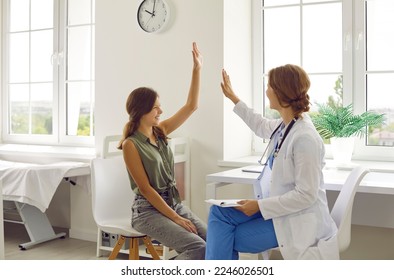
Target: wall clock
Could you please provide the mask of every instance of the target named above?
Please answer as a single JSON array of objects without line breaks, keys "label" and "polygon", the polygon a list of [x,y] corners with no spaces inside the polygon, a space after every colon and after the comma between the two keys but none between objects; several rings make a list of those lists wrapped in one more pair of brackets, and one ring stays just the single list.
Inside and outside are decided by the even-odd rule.
[{"label": "wall clock", "polygon": [[140,27],[143,31],[150,33],[156,33],[164,30],[164,29],[168,23],[170,16],[170,12],[169,7],[166,0],[144,0],[140,5],[138,9],[137,16],[137,20]]}]

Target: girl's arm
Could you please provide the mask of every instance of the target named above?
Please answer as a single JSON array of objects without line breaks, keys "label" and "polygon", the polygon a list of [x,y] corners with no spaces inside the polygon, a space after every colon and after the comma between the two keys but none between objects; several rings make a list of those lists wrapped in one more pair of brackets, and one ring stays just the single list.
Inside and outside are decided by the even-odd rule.
[{"label": "girl's arm", "polygon": [[193,42],[193,48],[192,52],[193,58],[193,66],[191,82],[188,97],[185,105],[180,108],[173,116],[163,121],[159,124],[160,128],[165,132],[166,136],[175,130],[185,122],[198,107],[199,94],[200,90],[200,72],[202,65],[202,56],[195,42]]}]

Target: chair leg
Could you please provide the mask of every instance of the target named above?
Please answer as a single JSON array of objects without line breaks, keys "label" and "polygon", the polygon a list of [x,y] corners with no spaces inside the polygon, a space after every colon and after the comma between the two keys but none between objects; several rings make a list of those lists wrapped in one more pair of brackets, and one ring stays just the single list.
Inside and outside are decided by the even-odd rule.
[{"label": "chair leg", "polygon": [[96,255],[97,257],[101,257],[102,256],[101,251],[101,249],[100,249],[102,245],[102,234],[103,232],[98,228],[97,242],[96,251]]},{"label": "chair leg", "polygon": [[146,236],[144,238],[143,236],[143,241],[148,250],[148,251],[151,255],[153,260],[160,260],[160,258],[157,252],[154,248],[151,241],[150,237]]},{"label": "chair leg", "polygon": [[129,260],[139,260],[139,238],[130,238],[129,256]]},{"label": "chair leg", "polygon": [[113,260],[116,259],[117,256],[120,250],[125,242],[126,237],[121,235],[118,240],[111,253],[109,257],[109,260]]},{"label": "chair leg", "polygon": [[268,249],[268,250],[261,252],[258,254],[258,259],[261,260],[269,260],[270,258],[271,252],[272,251]]}]

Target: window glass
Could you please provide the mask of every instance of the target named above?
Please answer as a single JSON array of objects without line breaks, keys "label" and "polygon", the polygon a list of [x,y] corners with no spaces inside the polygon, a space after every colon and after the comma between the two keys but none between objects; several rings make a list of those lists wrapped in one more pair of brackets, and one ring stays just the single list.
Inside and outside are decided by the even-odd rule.
[{"label": "window glass", "polygon": [[[265,7],[276,6],[290,5],[299,4],[301,3],[301,0],[263,0],[263,4]],[[330,2],[338,2],[338,0],[302,0],[303,5],[304,4],[311,3]]]},{"label": "window glass", "polygon": [[[289,63],[300,64],[300,7],[285,7],[283,8],[278,8],[264,9],[264,25],[263,23],[264,51],[263,64],[265,74],[274,67]],[[283,24],[283,19],[286,19],[286,24]]]},{"label": "window glass", "polygon": [[67,51],[68,49],[67,60],[67,80],[89,80],[91,77],[92,58],[91,33],[91,26],[82,26],[80,27],[72,27],[68,29],[68,44]]},{"label": "window glass", "polygon": [[394,20],[392,16],[394,13],[394,1],[381,0],[377,1],[366,1],[365,9],[366,31],[366,50],[365,54],[366,58],[365,72],[366,80],[366,109],[385,114],[386,121],[383,126],[368,127],[367,145],[394,146],[394,102],[388,102],[388,96],[393,95],[394,89],[393,81],[394,79],[394,36],[390,35],[394,33]]},{"label": "window glass", "polygon": [[51,57],[53,53],[53,30],[45,30],[43,31],[36,31],[31,33],[31,65],[30,78],[31,82],[53,81],[53,66],[51,62]]},{"label": "window glass", "polygon": [[311,83],[310,89],[308,93],[310,97],[311,105],[311,110],[312,112],[317,110],[316,104],[318,103],[322,104],[327,103],[339,105],[342,105],[343,95],[342,79],[342,75],[332,74],[324,74],[318,75],[310,74],[309,76]]},{"label": "window glass", "polygon": [[73,26],[71,25],[90,24],[92,21],[92,9],[91,5],[92,5],[91,0],[68,0],[68,25]]},{"label": "window glass", "polygon": [[332,4],[311,5],[303,7],[303,17],[302,21],[303,31],[303,66],[305,70],[311,73],[322,72],[342,72],[342,36],[338,36],[338,34],[342,34],[342,16],[341,3],[334,3]]},{"label": "window glass", "polygon": [[303,4],[317,3],[326,2],[341,2],[341,0],[337,1],[339,0],[302,0]]},{"label": "window glass", "polygon": [[94,136],[93,126],[94,102],[94,47],[93,43],[95,39],[94,18],[94,1],[88,0],[79,1],[73,0],[68,4],[67,51],[67,65],[65,81],[67,85],[65,89],[66,101],[66,113],[67,117],[66,136]]},{"label": "window glass", "polygon": [[67,135],[78,136],[76,135],[85,136],[90,136],[93,131],[91,131],[91,118],[92,114],[91,105],[93,103],[91,98],[93,90],[91,82],[69,82],[67,85],[67,120],[68,118],[67,127]]},{"label": "window glass", "polygon": [[31,0],[31,29],[34,30],[53,28],[54,20],[53,21],[54,5],[53,7],[54,1],[52,0]]},{"label": "window glass", "polygon": [[371,145],[394,146],[394,107],[393,102],[388,102],[388,97],[394,93],[394,85],[392,81],[394,80],[394,73],[379,73],[374,74],[368,74],[367,79],[367,109],[371,110],[376,112],[385,114],[386,121],[385,125],[376,127],[370,127],[368,133],[367,144]]},{"label": "window glass", "polygon": [[29,134],[30,121],[29,112],[30,103],[29,84],[9,84],[9,90],[10,116],[11,120],[10,129],[10,134]]},{"label": "window glass", "polygon": [[9,31],[12,32],[24,31],[29,30],[30,26],[30,13],[29,9],[30,1],[28,0],[10,0],[9,5],[10,14],[9,27]]},{"label": "window glass", "polygon": [[53,83],[35,83],[31,85],[31,106],[32,134],[49,135],[53,133],[52,129],[53,125]]},{"label": "window glass", "polygon": [[274,6],[280,6],[284,5],[299,4],[300,2],[300,0],[263,0],[263,3],[265,7]]},{"label": "window glass", "polygon": [[54,21],[53,0],[41,0],[19,1],[9,1],[10,7],[9,47],[8,51],[9,57],[9,71],[8,71],[10,108],[7,109],[10,111],[10,134],[31,135],[37,134],[44,135],[51,135],[53,131],[52,129],[53,117],[53,97],[54,93],[53,82],[53,67],[51,63],[51,58],[54,52],[53,47],[53,29]]},{"label": "window glass", "polygon": [[367,4],[367,57],[367,63],[368,71],[382,71],[387,70],[394,71],[394,16],[394,1],[381,1],[368,1]]},{"label": "window glass", "polygon": [[30,66],[29,63],[30,54],[29,47],[29,34],[28,32],[9,34],[9,73],[8,71],[9,77],[9,82],[12,83],[29,82],[29,70]]}]

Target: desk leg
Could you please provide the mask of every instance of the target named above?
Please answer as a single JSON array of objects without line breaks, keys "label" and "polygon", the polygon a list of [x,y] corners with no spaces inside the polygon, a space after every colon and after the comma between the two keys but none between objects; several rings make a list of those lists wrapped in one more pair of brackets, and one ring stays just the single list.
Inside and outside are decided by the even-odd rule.
[{"label": "desk leg", "polygon": [[218,182],[214,182],[212,183],[208,183],[206,186],[206,199],[215,199],[216,197],[216,191],[219,187],[223,187],[224,186],[229,185],[229,183]]},{"label": "desk leg", "polygon": [[45,213],[43,213],[37,208],[28,204],[18,203],[20,202],[15,202],[18,211],[24,225],[27,231],[31,241],[26,243],[20,244],[19,247],[21,250],[25,250],[35,245],[51,240],[64,237],[67,235],[64,232],[56,234],[53,229]]},{"label": "desk leg", "polygon": [[[227,185],[229,185],[229,183],[218,182],[214,182],[212,183],[208,183],[206,186],[206,199],[215,199],[216,197],[216,190],[220,187]],[[207,214],[209,214],[209,210],[211,205],[209,204],[207,204]]]}]

